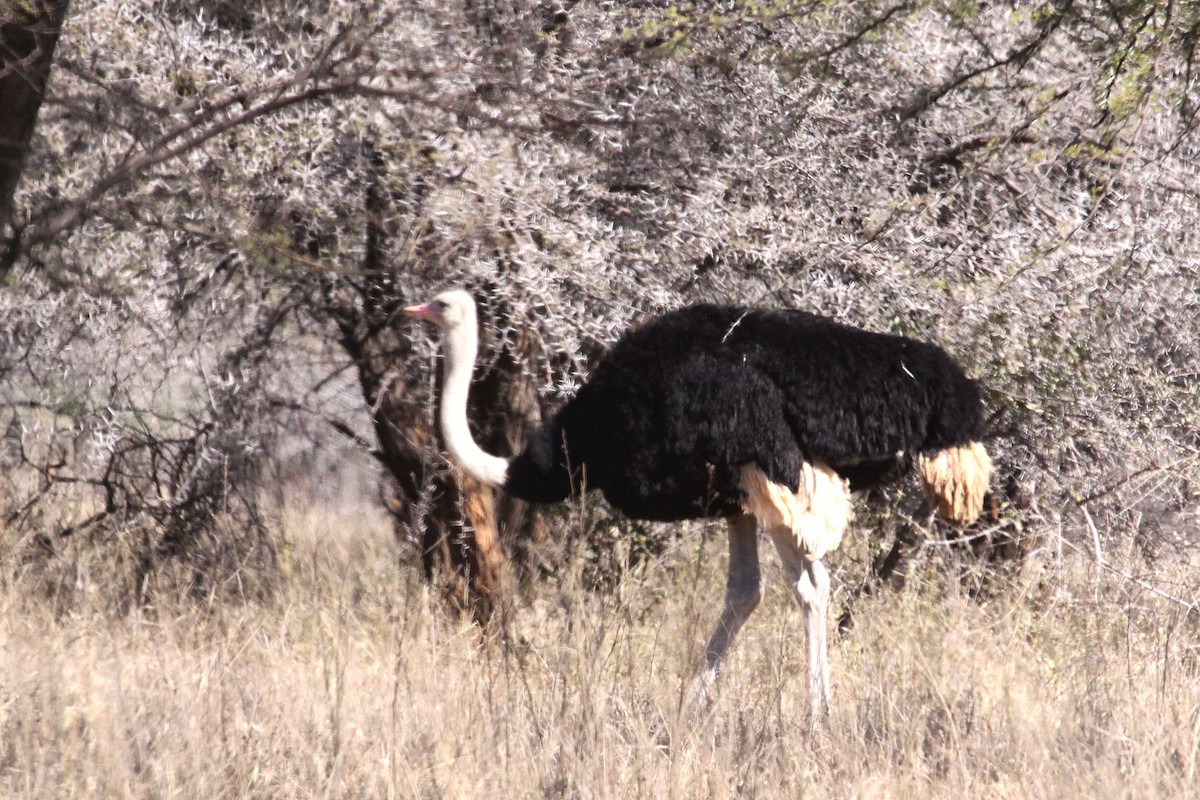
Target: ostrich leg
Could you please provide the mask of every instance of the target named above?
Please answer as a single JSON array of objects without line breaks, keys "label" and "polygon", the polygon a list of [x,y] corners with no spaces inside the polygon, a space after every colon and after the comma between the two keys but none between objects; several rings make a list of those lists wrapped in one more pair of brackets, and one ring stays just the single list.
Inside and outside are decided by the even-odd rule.
[{"label": "ostrich leg", "polygon": [[830,707],[830,671],[827,641],[827,621],[830,592],[830,579],[828,571],[820,560],[808,561],[798,581],[792,585],[805,611],[805,622],[807,633],[809,655],[810,677],[809,685],[811,712],[814,719],[822,712],[828,714]]},{"label": "ostrich leg", "polygon": [[705,670],[696,689],[697,699],[703,698],[715,679],[721,663],[739,630],[761,601],[762,589],[757,549],[757,520],[749,514],[729,517],[729,562],[724,607],[722,613],[706,647],[705,656]]},{"label": "ostrich leg", "polygon": [[830,578],[827,570],[819,559],[812,559],[798,543],[795,535],[790,528],[773,528],[771,534],[782,561],[787,579],[804,613],[809,660],[809,687],[811,719],[814,721],[830,710],[830,673],[827,644],[827,613],[830,595]]}]

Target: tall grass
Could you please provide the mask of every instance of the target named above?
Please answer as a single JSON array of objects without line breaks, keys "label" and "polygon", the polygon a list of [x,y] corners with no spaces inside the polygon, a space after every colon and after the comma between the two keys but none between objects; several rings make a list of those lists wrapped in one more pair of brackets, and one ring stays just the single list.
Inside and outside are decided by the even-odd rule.
[{"label": "tall grass", "polygon": [[[721,600],[724,550],[720,537],[684,535],[665,555],[606,594],[589,593],[570,580],[544,586],[509,612],[502,632],[488,638],[447,614],[442,599],[396,564],[390,530],[368,511],[339,515],[295,507],[281,517],[283,580],[274,594],[235,605],[180,597],[120,615],[81,603],[65,611],[10,582],[0,600],[0,796],[14,798],[337,797],[465,798],[790,797],[1195,797],[1200,780],[1200,663],[1196,620],[1135,584],[1070,563],[983,600],[969,597],[949,570],[929,561],[905,590],[860,598],[853,632],[832,644],[835,696],[828,724],[808,727],[803,630],[771,558],[768,598],[744,631],[709,709],[688,715],[682,700]],[[1196,596],[1197,578],[1184,574],[1180,591]]]}]

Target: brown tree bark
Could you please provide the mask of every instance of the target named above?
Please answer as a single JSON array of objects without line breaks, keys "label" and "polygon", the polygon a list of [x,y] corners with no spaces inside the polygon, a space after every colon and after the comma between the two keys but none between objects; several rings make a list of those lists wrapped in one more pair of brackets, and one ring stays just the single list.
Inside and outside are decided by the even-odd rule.
[{"label": "brown tree bark", "polygon": [[[432,233],[420,229],[423,184],[418,175],[402,193],[385,195],[378,186],[369,187],[366,205],[369,219],[362,274],[352,302],[339,302],[331,297],[329,309],[339,328],[342,347],[355,365],[364,399],[371,409],[379,459],[396,484],[397,496],[390,505],[401,536],[419,539],[425,576],[447,587],[452,598],[483,624],[487,624],[510,589],[507,545],[528,541],[539,528],[527,504],[504,496],[442,462],[436,418],[437,390],[413,370],[414,350],[408,321],[401,313],[405,300],[393,267],[386,263],[385,245],[399,219],[408,219],[414,264],[438,264],[439,253]],[[481,296],[483,349],[500,352],[475,382],[469,415],[484,447],[503,455],[511,454],[523,443],[528,426],[537,419],[536,395],[524,365],[536,362],[537,338],[525,333],[508,342],[492,343],[490,332],[497,329],[498,306]],[[526,548],[518,547],[518,564],[524,564]]]},{"label": "brown tree bark", "polygon": [[466,535],[464,551],[472,591],[469,600],[474,616],[484,622],[491,619],[508,592],[507,559],[498,537],[496,512],[492,490],[475,479],[465,475],[459,475],[459,488],[463,501],[462,518]]},{"label": "brown tree bark", "polygon": [[4,280],[16,257],[17,245],[13,212],[13,196],[23,170],[25,158],[42,102],[52,63],[53,55],[69,5],[68,0],[32,0],[18,3],[6,2],[0,8],[0,230],[6,242],[4,254],[0,254],[0,283]]},{"label": "brown tree bark", "polygon": [[[535,387],[538,382],[531,374],[534,367],[541,362],[541,342],[535,331],[513,324],[509,310],[495,301],[490,287],[484,287],[481,324],[490,339],[490,331],[511,330],[510,337],[498,347],[499,354],[473,387],[469,412],[485,451],[511,457],[522,450],[531,430],[541,423],[541,407]],[[518,579],[524,582],[535,568],[536,547],[545,539],[546,525],[531,504],[503,493],[496,493],[495,502],[499,541],[511,560]]]},{"label": "brown tree bark", "polygon": [[[342,345],[356,366],[365,400],[373,410],[372,421],[379,446],[377,456],[396,484],[397,497],[390,507],[404,536],[420,539],[425,576],[446,586],[452,599],[485,625],[511,590],[508,551],[515,552],[518,571],[527,563],[528,544],[543,530],[528,504],[501,494],[437,460],[440,439],[432,411],[436,402],[426,381],[412,382],[405,371],[413,355],[411,344],[393,326],[368,333],[363,327],[343,325]],[[477,381],[471,417],[481,441],[496,452],[511,453],[524,439],[524,432],[536,416],[536,396],[528,380],[507,350]]]}]

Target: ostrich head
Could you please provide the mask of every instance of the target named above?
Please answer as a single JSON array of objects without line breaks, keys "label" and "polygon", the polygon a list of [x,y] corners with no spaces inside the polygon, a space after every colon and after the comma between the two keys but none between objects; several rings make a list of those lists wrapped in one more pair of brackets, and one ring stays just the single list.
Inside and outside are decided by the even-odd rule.
[{"label": "ostrich head", "polygon": [[408,316],[429,321],[446,333],[465,327],[469,330],[473,328],[471,324],[475,318],[475,307],[473,299],[467,291],[460,289],[444,291],[425,304],[406,307],[403,312]]}]

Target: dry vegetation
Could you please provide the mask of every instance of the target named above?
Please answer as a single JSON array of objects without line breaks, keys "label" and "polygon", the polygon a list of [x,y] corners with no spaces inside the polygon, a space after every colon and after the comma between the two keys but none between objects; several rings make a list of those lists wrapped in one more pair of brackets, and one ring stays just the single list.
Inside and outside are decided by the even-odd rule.
[{"label": "dry vegetation", "polygon": [[[0,251],[0,797],[1015,797],[1195,797],[1200,779],[1200,85],[1200,5],[1162,0],[974,3],[878,0],[731,0],[721,3],[486,0],[74,0]],[[572,391],[598,353],[636,314],[703,300],[794,306],[945,344],[986,387],[998,517],[986,523],[1020,558],[932,541],[919,550],[903,587],[858,596],[853,630],[833,645],[834,709],[828,725],[807,729],[800,623],[778,579],[735,650],[711,710],[688,717],[680,704],[721,599],[724,547],[715,527],[612,526],[603,508],[549,510],[550,543],[523,562],[522,589],[487,635],[451,612],[422,547],[464,527],[429,425],[433,344],[396,319],[397,308],[453,281],[486,296],[486,390],[500,400],[472,421],[510,438]],[[835,566],[835,606],[848,603],[903,519],[864,507]],[[5,5],[9,15],[59,4]]]},{"label": "dry vegetation", "polygon": [[[1200,776],[1200,665],[1195,616],[1135,582],[1047,554],[974,598],[963,589],[964,560],[932,546],[907,588],[860,599],[855,629],[832,649],[837,691],[829,724],[807,730],[803,639],[791,599],[777,579],[734,655],[711,709],[689,719],[680,707],[706,625],[719,612],[722,545],[696,528],[610,593],[592,593],[567,576],[513,610],[502,632],[481,643],[480,631],[450,618],[426,584],[397,576],[389,527],[371,508],[322,509],[293,502],[279,518],[284,578],[274,598],[237,604],[207,604],[175,597],[118,617],[105,608],[83,607],[60,613],[15,581],[0,599],[0,794],[10,798],[307,797],[843,797],[1192,798]],[[856,572],[865,540],[854,542],[839,560],[842,589]],[[1179,569],[1174,591],[1195,597],[1197,574]]]}]

